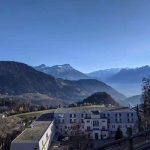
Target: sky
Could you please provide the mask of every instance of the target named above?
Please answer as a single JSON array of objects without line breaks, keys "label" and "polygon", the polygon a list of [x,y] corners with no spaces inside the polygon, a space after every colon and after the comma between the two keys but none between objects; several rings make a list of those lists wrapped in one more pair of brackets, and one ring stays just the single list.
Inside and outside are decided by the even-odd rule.
[{"label": "sky", "polygon": [[0,60],[12,60],[26,63],[33,66],[44,64],[50,66],[60,64],[70,64],[77,69],[83,72],[89,72],[97,70],[110,68],[135,67],[146,65],[150,65],[150,0],[12,0],[0,0]]}]

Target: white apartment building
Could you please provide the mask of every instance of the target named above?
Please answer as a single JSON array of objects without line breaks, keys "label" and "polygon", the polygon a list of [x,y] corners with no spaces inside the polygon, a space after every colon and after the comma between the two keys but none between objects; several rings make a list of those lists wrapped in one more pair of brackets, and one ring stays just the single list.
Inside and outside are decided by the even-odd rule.
[{"label": "white apartment building", "polygon": [[38,119],[34,122],[33,123],[30,128],[25,129],[11,144],[11,150],[48,150],[49,147],[54,136],[55,132],[54,120],[50,120],[53,119],[49,116],[51,116],[50,112],[49,114],[44,114]]},{"label": "white apartment building", "polygon": [[124,136],[127,136],[127,130],[128,128],[132,128],[133,134],[137,132],[137,125],[136,127],[137,121],[137,115],[135,111],[127,107],[122,107],[118,108],[112,107],[90,106],[85,106],[83,107],[64,108],[60,108],[56,110],[54,115],[56,127],[56,134],[60,135],[69,136],[80,134],[85,135],[89,138],[94,139],[105,139],[109,137],[114,137],[118,127],[122,130]]}]

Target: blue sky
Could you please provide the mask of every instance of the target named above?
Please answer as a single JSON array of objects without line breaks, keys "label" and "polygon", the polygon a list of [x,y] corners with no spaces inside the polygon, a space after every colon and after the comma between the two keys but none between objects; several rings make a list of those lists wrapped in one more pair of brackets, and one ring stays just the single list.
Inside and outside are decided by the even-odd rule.
[{"label": "blue sky", "polygon": [[122,67],[133,67],[145,65],[150,65],[150,0],[12,0],[0,0],[0,60],[12,60],[24,62],[30,65],[38,65],[42,63],[46,64],[50,66],[52,65],[68,63],[83,72],[88,72],[100,69]]}]

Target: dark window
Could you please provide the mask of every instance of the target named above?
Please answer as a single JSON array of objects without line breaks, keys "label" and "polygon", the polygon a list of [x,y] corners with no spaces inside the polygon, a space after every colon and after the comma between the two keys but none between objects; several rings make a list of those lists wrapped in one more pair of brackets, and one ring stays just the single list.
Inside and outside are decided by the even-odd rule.
[{"label": "dark window", "polygon": [[115,122],[118,123],[118,119],[115,119]]},{"label": "dark window", "polygon": [[93,121],[93,125],[94,127],[98,127],[99,125],[99,121]]},{"label": "dark window", "polygon": [[87,128],[87,132],[88,131],[91,129],[89,125]]},{"label": "dark window", "polygon": [[122,123],[122,119],[120,119],[120,123]]}]

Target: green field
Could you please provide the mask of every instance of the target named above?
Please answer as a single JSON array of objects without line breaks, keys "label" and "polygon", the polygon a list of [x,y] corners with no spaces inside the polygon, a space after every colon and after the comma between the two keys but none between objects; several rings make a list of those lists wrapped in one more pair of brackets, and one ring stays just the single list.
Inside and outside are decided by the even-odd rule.
[{"label": "green field", "polygon": [[30,112],[24,113],[13,115],[13,116],[21,118],[26,117],[34,116],[38,116],[44,113],[52,113],[57,109],[52,109],[48,110],[44,110],[42,111]]}]

